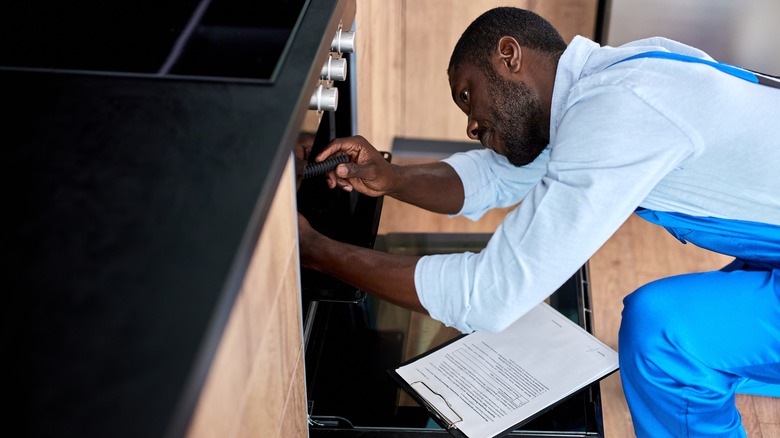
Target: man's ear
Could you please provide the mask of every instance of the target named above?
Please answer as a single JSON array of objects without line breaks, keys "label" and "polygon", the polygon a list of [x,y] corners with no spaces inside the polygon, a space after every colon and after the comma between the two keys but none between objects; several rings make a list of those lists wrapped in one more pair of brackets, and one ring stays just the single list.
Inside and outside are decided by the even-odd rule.
[{"label": "man's ear", "polygon": [[502,65],[506,66],[506,67],[510,73],[517,73],[520,69],[522,61],[522,51],[518,42],[512,36],[505,36],[500,38],[498,45],[498,51],[499,59]]}]

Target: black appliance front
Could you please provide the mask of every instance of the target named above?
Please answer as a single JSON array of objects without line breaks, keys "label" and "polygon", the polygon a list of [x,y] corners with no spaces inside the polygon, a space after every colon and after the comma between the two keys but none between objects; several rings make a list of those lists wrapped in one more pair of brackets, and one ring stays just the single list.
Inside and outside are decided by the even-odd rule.
[{"label": "black appliance front", "polygon": [[272,83],[298,29],[302,14],[308,6],[308,0],[288,0],[274,3],[273,13],[267,13],[268,4],[244,0],[195,1],[179,0],[160,2],[149,0],[119,1],[108,3],[98,0],[83,0],[76,2],[36,1],[30,2],[7,2],[0,16],[0,58],[4,67],[61,72],[98,73],[104,75],[130,75],[178,77],[223,80],[227,78],[248,80],[254,83]]},{"label": "black appliance front", "polygon": [[[302,268],[301,273],[307,401],[310,437],[384,437],[450,436],[447,432],[434,423],[423,408],[403,393],[386,371],[460,334],[421,314],[409,311],[372,297],[355,287],[315,271]],[[313,228],[334,239],[360,246],[401,254],[426,254],[463,251],[479,251],[486,243],[490,234],[399,234],[377,235],[383,200],[327,187],[322,176],[299,180],[297,199],[298,211],[309,221]],[[574,395],[550,411],[510,434],[510,436],[570,437],[601,437],[603,432],[599,386],[598,382]],[[339,102],[337,111],[318,112],[312,129],[302,129],[300,140],[312,143],[311,160],[333,138],[355,135],[353,99],[354,81],[336,81],[332,85],[338,89]],[[550,304],[591,332],[592,326],[586,264],[550,298]],[[355,56],[348,56],[349,70],[354,72]],[[385,152],[385,158],[391,161],[391,154]]]},{"label": "black appliance front", "polygon": [[[428,317],[368,296],[355,302],[319,301],[307,323],[306,368],[311,437],[385,437],[450,436],[432,421],[426,411],[405,394],[389,377],[388,370],[460,334]],[[596,383],[574,395],[554,408],[513,432],[508,436],[571,437],[602,437],[603,430],[599,385]],[[394,233],[377,236],[375,249],[393,253],[418,255],[459,251],[478,251],[489,240],[490,234],[426,233]],[[587,264],[550,297],[550,304],[588,330],[592,331]]]},{"label": "black appliance front", "polygon": [[[314,229],[334,239],[362,247],[373,248],[376,239],[383,198],[364,196],[355,191],[351,192],[328,188],[324,176],[318,174],[309,178],[299,179],[297,193],[297,209],[308,221]],[[313,164],[315,158],[332,139],[354,135],[354,112],[352,107],[353,83],[346,81],[334,81],[331,86],[338,90],[338,108],[334,111],[317,112],[318,120],[310,124],[314,129],[301,129],[299,142],[308,143],[311,147],[307,164]],[[322,301],[359,302],[365,298],[365,293],[332,277],[306,268],[301,268],[301,278],[303,297],[304,321],[310,304]],[[354,71],[354,56],[345,57],[349,71]],[[385,159],[391,161],[391,153],[383,152]],[[313,116],[311,110],[309,116]]]}]

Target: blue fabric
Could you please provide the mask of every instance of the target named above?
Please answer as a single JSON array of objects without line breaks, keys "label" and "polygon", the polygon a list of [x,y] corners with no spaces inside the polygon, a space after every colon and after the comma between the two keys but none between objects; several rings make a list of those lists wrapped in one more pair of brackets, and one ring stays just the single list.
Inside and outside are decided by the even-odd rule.
[{"label": "blue fabric", "polygon": [[636,213],[648,221],[664,227],[683,243],[690,242],[707,249],[736,257],[738,261],[714,272],[687,274],[658,280],[642,287],[625,298],[619,341],[621,377],[637,435],[641,437],[709,437],[744,437],[745,433],[735,403],[735,393],[744,393],[780,397],[780,226],[638,209]]},{"label": "blue fabric", "polygon": [[668,59],[686,62],[706,64],[733,76],[755,83],[759,83],[757,76],[753,72],[737,66],[679,54],[661,51],[651,51],[638,54],[613,63],[610,66],[626,61],[642,58],[649,58]]},{"label": "blue fabric", "polygon": [[753,268],[763,269],[780,268],[780,226],[748,221],[729,220],[707,217],[698,217],[672,212],[660,212],[641,208],[636,211],[637,215],[650,222],[662,226],[683,243],[690,242],[700,247],[723,254],[732,256],[746,263]]},{"label": "blue fabric", "polygon": [[[706,249],[735,257],[735,261],[720,271],[681,275],[652,282],[626,297],[619,337],[621,378],[638,437],[746,437],[735,402],[736,392],[776,397],[780,396],[780,226],[756,222],[692,216],[674,212],[662,212],[639,208],[635,213],[652,223],[662,226],[684,244],[689,242]],[[639,58],[660,58],[705,64],[749,82],[760,83],[754,73],[734,66],[662,51],[639,53],[612,64]]]},{"label": "blue fabric", "polygon": [[780,395],[780,270],[768,271],[721,271],[687,274],[663,279],[647,284],[625,298],[619,337],[620,374],[637,437],[744,437],[745,433],[735,403],[735,393],[742,392],[771,396]]}]

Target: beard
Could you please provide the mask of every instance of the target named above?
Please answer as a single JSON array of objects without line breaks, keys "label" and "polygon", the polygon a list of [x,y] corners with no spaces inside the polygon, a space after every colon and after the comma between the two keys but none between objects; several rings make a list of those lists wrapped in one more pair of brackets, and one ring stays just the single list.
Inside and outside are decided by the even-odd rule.
[{"label": "beard", "polygon": [[549,143],[548,133],[543,132],[543,114],[539,97],[524,83],[515,83],[501,77],[494,71],[489,74],[489,88],[496,102],[491,110],[492,129],[498,138],[504,141],[505,156],[511,164],[519,167],[529,164],[539,156]]}]

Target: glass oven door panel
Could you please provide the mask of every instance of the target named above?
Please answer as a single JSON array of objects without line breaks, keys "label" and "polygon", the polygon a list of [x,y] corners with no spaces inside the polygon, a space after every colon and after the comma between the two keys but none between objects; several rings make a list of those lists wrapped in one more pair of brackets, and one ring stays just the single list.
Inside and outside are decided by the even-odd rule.
[{"label": "glass oven door panel", "polygon": [[[389,437],[450,435],[431,420],[426,411],[397,386],[388,375],[387,371],[461,334],[425,315],[404,309],[368,295],[361,303],[319,302],[310,330],[306,353],[307,381],[310,415],[310,436],[374,436]],[[509,436],[602,436],[599,388],[596,383],[514,432]],[[479,251],[486,243],[491,234],[415,233],[393,233],[377,237],[375,248],[392,253],[420,255],[458,251]],[[586,265],[549,298],[549,303],[589,331],[591,327]]]}]

